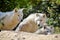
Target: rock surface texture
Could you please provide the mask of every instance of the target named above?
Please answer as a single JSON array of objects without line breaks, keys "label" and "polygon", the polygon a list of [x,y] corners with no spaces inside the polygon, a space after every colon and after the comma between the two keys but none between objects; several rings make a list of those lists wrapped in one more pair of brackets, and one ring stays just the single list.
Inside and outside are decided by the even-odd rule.
[{"label": "rock surface texture", "polygon": [[8,31],[1,31],[0,34],[0,40],[60,40],[60,34],[56,34],[48,35],[40,35],[32,33],[20,32]]}]

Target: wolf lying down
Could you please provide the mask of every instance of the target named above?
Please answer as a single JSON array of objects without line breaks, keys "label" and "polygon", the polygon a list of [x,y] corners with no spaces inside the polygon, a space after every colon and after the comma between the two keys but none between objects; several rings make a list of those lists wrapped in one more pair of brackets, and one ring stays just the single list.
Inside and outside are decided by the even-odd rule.
[{"label": "wolf lying down", "polygon": [[15,28],[18,23],[22,20],[23,16],[23,11],[22,13],[23,9],[14,9],[13,11],[7,12],[0,12],[0,30],[11,30]]},{"label": "wolf lying down", "polygon": [[[48,29],[48,25],[46,28],[45,26],[40,29],[39,28],[38,26],[41,26],[39,25],[43,26],[44,24],[45,22],[46,24],[46,19],[47,19],[46,15],[42,13],[35,13],[30,15],[21,22],[15,31],[17,32],[21,31],[25,32],[38,33],[39,34],[40,33],[44,34],[42,33],[46,34],[50,33],[48,32],[52,33],[52,26],[51,28],[49,27]],[[43,29],[43,30],[42,31],[42,29]],[[45,30],[46,30],[46,31],[45,32]]]},{"label": "wolf lying down", "polygon": [[48,26],[45,22],[44,25],[34,33],[39,34],[43,34],[47,35],[55,33],[54,32],[54,27],[51,25],[52,26]]},{"label": "wolf lying down", "polygon": [[[42,34],[40,33],[45,34],[54,33],[52,32],[53,28],[52,27],[44,26],[44,23],[46,23],[46,19],[47,19],[46,15],[42,13],[35,13],[30,15],[22,21],[18,26],[15,31],[17,32],[21,31],[26,32],[35,33]],[[5,12],[0,12],[0,23],[1,27],[0,25],[1,29],[2,30],[10,30],[14,29],[19,22],[20,22],[23,17],[22,9],[20,10],[21,9],[17,10],[16,9],[14,10],[13,11],[4,13]],[[42,26],[42,28],[40,30],[38,26]],[[42,29],[43,29],[43,30],[42,31]]]},{"label": "wolf lying down", "polygon": [[15,31],[19,31],[32,32],[33,33],[34,32],[39,28],[38,25],[38,23],[42,24],[41,23],[43,24],[46,20],[46,15],[44,14],[39,13],[35,13],[30,15],[21,22]]}]

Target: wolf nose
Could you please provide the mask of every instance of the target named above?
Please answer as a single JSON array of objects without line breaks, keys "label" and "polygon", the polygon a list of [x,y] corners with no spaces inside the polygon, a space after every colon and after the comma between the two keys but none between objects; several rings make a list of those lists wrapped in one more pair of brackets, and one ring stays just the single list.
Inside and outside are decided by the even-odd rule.
[{"label": "wolf nose", "polygon": [[37,25],[40,26],[40,24]]}]

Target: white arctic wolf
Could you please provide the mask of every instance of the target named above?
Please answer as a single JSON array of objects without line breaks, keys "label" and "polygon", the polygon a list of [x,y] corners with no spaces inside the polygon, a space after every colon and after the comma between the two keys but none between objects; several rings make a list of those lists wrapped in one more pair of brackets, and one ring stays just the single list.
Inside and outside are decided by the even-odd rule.
[{"label": "white arctic wolf", "polygon": [[23,11],[22,13],[23,9],[14,9],[13,11],[7,12],[0,12],[0,30],[10,30],[14,29],[19,22],[20,22],[23,17]]},{"label": "white arctic wolf", "polygon": [[54,28],[51,24],[51,26],[48,26],[45,22],[43,26],[43,27],[37,30],[35,33],[40,34],[46,34],[47,35],[55,33],[54,32]]},{"label": "white arctic wolf", "polygon": [[46,22],[46,15],[42,13],[35,13],[30,15],[21,22],[15,31],[17,32],[20,31],[29,32],[33,33],[34,32],[40,27],[37,26]]}]

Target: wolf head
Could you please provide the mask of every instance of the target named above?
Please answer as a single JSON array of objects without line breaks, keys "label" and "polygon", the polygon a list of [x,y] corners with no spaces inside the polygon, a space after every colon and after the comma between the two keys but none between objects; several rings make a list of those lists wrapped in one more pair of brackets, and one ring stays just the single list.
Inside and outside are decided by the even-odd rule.
[{"label": "wolf head", "polygon": [[23,12],[24,8],[20,9],[15,8],[13,11],[13,12],[17,14],[19,18],[18,17],[19,21],[21,19],[23,19]]},{"label": "wolf head", "polygon": [[54,28],[55,27],[51,26],[44,25],[42,28],[38,29],[35,33],[39,34],[43,34],[47,35],[55,33],[54,32]]},{"label": "wolf head", "polygon": [[46,17],[47,18],[45,14],[41,13],[36,13],[35,21],[38,26],[42,26],[42,23],[43,25],[46,21]]}]

